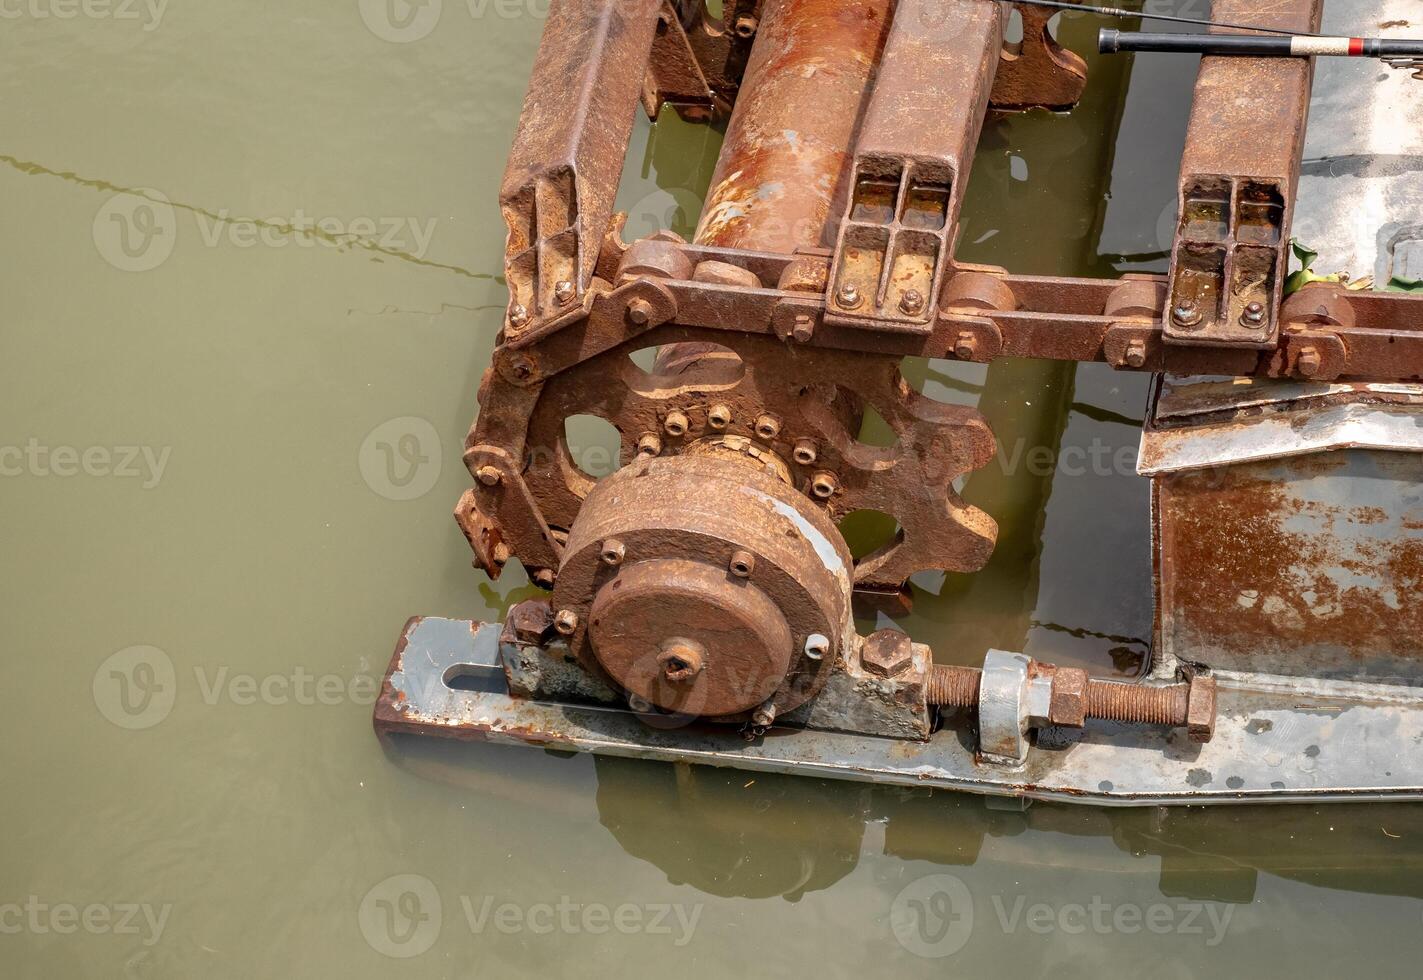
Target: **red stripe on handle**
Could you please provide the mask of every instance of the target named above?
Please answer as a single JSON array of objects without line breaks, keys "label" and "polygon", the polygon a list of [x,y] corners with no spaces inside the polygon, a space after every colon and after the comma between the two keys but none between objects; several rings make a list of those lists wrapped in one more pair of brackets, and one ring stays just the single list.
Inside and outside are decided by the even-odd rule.
[{"label": "red stripe on handle", "polygon": [[1350,39],[1349,48],[1349,56],[1362,56],[1364,52],[1364,39],[1355,37]]}]

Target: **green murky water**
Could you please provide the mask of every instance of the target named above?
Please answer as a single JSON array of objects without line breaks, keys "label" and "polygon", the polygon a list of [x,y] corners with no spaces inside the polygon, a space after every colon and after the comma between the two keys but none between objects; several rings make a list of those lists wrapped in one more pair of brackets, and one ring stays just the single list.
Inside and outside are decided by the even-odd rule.
[{"label": "green murky water", "polygon": [[[541,24],[537,0],[432,4],[17,0],[0,6],[0,257],[0,528],[9,699],[0,726],[0,975],[7,977],[727,975],[1091,975],[1338,974],[1366,949],[1392,974],[1411,968],[1423,912],[1423,810],[1404,806],[1152,811],[1037,805],[1023,814],[989,809],[977,798],[473,746],[425,744],[386,754],[369,730],[370,700],[403,620],[416,613],[492,619],[530,590],[517,569],[491,584],[475,572],[448,512],[468,479],[457,459],[503,304],[496,188]],[[981,405],[1005,446],[999,461],[972,477],[965,492],[1004,526],[997,557],[979,576],[921,581],[907,627],[950,660],[974,663],[990,645],[1130,675],[1148,648],[1151,614],[1147,487],[1129,472],[1146,382],[1093,367],[1007,362],[982,370],[919,365],[915,378],[937,396]],[[1089,101],[1072,117],[1028,116],[990,126],[974,174],[963,253],[1026,272],[1100,274],[1161,267],[1160,215],[1169,202],[1185,118],[1189,65],[1098,63]],[[622,194],[634,232],[693,223],[718,137],[673,120],[638,127]],[[891,918],[908,912],[928,928],[897,936]],[[1066,35],[1081,50],[1093,25],[1073,20]]]}]

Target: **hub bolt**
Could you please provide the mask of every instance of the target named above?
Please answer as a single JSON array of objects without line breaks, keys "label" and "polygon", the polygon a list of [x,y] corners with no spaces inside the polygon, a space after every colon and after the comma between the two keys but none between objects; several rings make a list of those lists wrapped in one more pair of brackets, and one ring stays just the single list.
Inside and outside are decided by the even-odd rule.
[{"label": "hub bolt", "polygon": [[758,417],[755,424],[755,432],[761,439],[769,441],[775,438],[780,432],[781,422],[774,416],[766,414]]},{"label": "hub bolt", "polygon": [[563,609],[556,614],[554,624],[557,631],[565,636],[572,635],[578,627],[579,619],[576,613],[569,609]]},{"label": "hub bolt", "polygon": [[601,560],[607,565],[615,567],[621,564],[625,558],[626,550],[625,546],[618,538],[608,538],[603,542],[601,550]]},{"label": "hub bolt", "polygon": [[749,578],[755,566],[755,557],[749,551],[739,550],[732,555],[729,566],[731,573],[740,578]]}]

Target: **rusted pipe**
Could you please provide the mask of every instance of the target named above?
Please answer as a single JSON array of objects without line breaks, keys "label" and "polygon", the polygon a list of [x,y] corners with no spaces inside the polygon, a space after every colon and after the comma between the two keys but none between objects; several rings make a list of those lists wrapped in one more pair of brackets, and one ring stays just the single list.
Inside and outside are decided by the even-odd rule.
[{"label": "rusted pipe", "polygon": [[829,246],[834,240],[829,220],[841,210],[853,139],[887,33],[893,0],[767,0],[695,237],[700,244],[790,253],[799,247]]}]

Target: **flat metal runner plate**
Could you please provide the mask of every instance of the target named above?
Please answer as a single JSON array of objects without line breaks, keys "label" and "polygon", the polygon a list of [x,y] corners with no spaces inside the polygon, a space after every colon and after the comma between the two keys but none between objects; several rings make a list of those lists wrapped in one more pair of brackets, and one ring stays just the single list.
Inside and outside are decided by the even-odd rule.
[{"label": "flat metal runner plate", "polygon": [[1023,769],[1009,770],[977,763],[969,731],[946,728],[924,743],[779,727],[748,743],[735,729],[704,726],[656,727],[628,711],[528,701],[508,696],[500,663],[500,625],[419,617],[408,623],[382,688],[375,715],[376,731],[517,743],[616,756],[863,781],[937,787],[989,795],[1113,805],[1409,800],[1423,798],[1423,713],[1415,691],[1380,692],[1378,703],[1363,703],[1323,694],[1246,689],[1221,679],[1216,737],[1204,746],[1190,741],[1184,731],[1168,734],[1094,722],[1064,748],[1033,747]]}]

